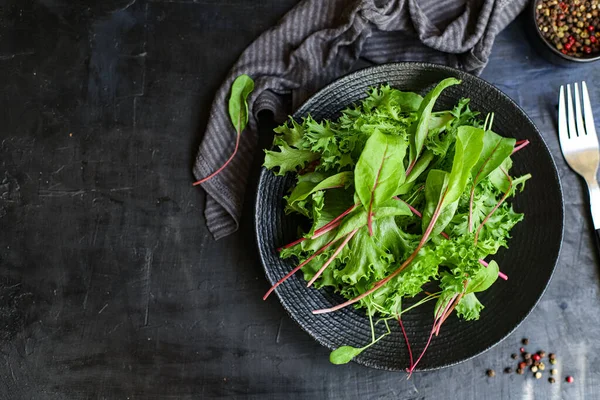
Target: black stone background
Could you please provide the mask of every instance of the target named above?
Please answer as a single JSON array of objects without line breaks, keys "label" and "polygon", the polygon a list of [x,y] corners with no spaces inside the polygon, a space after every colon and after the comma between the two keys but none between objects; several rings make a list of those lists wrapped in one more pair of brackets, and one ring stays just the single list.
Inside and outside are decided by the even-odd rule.
[{"label": "black stone background", "polygon": [[[2,0],[0,8],[0,399],[201,399],[224,398],[265,399],[481,399],[600,399],[599,347],[600,325],[599,272],[583,182],[563,163],[556,136],[556,103],[559,84],[586,79],[600,120],[599,64],[564,69],[549,64],[537,54],[528,40],[524,14],[498,37],[488,66],[482,76],[518,102],[539,127],[552,150],[562,177],[566,204],[565,241],[555,276],[537,308],[515,333],[487,353],[453,368],[414,375],[408,382],[403,374],[379,371],[352,364],[337,367],[328,363],[328,353],[289,319],[274,296],[265,303],[260,299],[268,287],[257,254],[253,234],[252,205],[262,152],[257,152],[240,232],[215,242],[205,227],[202,213],[205,197],[201,189],[192,187],[191,164],[202,136],[213,94],[241,51],[297,2],[293,0],[200,0],[196,1],[106,0]],[[558,353],[560,375],[574,374],[575,384],[556,383],[500,373],[525,335],[531,339],[530,351],[540,348]],[[267,115],[261,120],[263,146],[269,144],[272,124]],[[484,376],[488,367],[499,373],[493,380]]]}]

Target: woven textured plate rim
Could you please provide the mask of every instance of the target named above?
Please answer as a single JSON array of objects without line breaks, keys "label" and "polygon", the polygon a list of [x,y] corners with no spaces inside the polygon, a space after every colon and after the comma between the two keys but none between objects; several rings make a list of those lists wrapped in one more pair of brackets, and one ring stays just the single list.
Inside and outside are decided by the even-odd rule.
[{"label": "woven textured plate rim", "polygon": [[[549,156],[550,165],[556,182],[559,196],[557,200],[560,205],[560,222],[558,242],[554,261],[546,282],[529,309],[508,332],[494,343],[469,356],[453,362],[442,363],[433,367],[417,368],[414,372],[423,372],[436,370],[453,366],[475,358],[495,347],[513,333],[527,318],[537,306],[545,293],[555,273],[562,249],[564,237],[565,214],[564,207],[564,197],[561,180],[551,151],[540,131],[524,110],[513,100],[500,89],[481,78],[448,66],[423,62],[398,62],[378,65],[357,70],[340,77],[316,92],[311,96],[293,113],[294,117],[304,114],[314,98],[351,80],[355,77],[369,73],[373,74],[398,69],[431,69],[459,76],[459,79],[468,79],[473,80],[495,92],[505,101],[509,103],[530,125],[543,148]],[[272,285],[278,280],[270,279],[268,268],[261,251],[260,229],[257,223],[263,194],[262,190],[257,190],[254,208],[254,216],[255,238],[264,272],[268,282]],[[285,311],[299,327],[321,345],[333,351],[336,347],[322,338],[312,333],[287,305],[278,290],[274,290]],[[392,371],[400,371],[401,369],[384,366],[358,357],[352,361],[358,364],[377,369]],[[267,174],[273,173],[262,166],[258,184],[259,189]],[[300,279],[297,274],[289,279]]]}]

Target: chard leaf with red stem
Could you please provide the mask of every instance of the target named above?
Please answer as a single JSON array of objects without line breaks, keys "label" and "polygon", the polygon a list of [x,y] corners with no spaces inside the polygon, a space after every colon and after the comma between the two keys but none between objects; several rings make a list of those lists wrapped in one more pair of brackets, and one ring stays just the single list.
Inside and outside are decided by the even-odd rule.
[{"label": "chard leaf with red stem", "polygon": [[228,159],[221,167],[206,177],[197,181],[193,184],[194,186],[199,185],[211,179],[222,171],[233,159],[237,153],[239,146],[241,133],[246,127],[248,120],[248,107],[247,98],[254,89],[254,81],[248,75],[242,74],[235,79],[232,85],[229,101],[229,107],[228,112],[232,123],[236,131],[236,138],[234,150],[230,157]]},{"label": "chard leaf with red stem", "polygon": [[483,138],[484,132],[482,129],[465,126],[458,128],[454,157],[450,173],[446,173],[442,171],[432,170],[429,173],[425,189],[426,203],[423,212],[422,226],[424,231],[429,223],[440,198],[440,193],[445,192],[446,194],[441,205],[441,209],[439,219],[432,234],[436,236],[443,231],[446,226],[452,219],[456,210],[460,198],[466,187],[472,169],[478,160],[483,147]]},{"label": "chard leaf with red stem", "polygon": [[402,136],[388,135],[375,131],[367,141],[356,166],[354,175],[356,192],[361,202],[367,211],[369,233],[372,234],[372,227],[373,209],[377,207],[384,202],[390,200],[395,193],[398,187],[404,180],[404,159],[407,145]]}]

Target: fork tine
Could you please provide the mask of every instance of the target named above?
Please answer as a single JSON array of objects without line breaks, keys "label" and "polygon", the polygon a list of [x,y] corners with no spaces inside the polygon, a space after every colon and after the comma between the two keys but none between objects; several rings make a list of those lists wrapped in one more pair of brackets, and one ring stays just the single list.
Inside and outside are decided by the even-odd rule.
[{"label": "fork tine", "polygon": [[579,88],[578,83],[574,83],[574,99],[575,107],[576,123],[578,135],[580,137],[586,136],[586,130],[584,126],[584,121],[581,108],[580,101]]},{"label": "fork tine", "polygon": [[585,81],[582,81],[582,95],[583,107],[585,118],[585,125],[586,131],[588,135],[592,135],[597,139],[596,133],[592,111],[589,95]]},{"label": "fork tine", "polygon": [[573,102],[571,94],[571,89],[570,84],[567,84],[567,118],[569,137],[572,139],[577,137],[577,131],[575,121],[575,117],[573,109]]},{"label": "fork tine", "polygon": [[559,95],[558,123],[559,140],[561,145],[561,151],[565,147],[567,142],[569,138],[568,131],[566,111],[566,107],[564,91],[564,86],[561,85]]}]

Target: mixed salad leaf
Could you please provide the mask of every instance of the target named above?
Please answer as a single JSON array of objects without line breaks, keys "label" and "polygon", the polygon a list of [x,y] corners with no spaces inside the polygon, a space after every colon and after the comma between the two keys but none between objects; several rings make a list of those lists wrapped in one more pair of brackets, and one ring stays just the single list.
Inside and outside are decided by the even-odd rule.
[{"label": "mixed salad leaf", "polygon": [[[416,93],[400,91],[387,85],[371,88],[364,100],[343,110],[338,119],[318,121],[309,116],[299,121],[292,119],[275,130],[273,150],[266,150],[264,165],[278,175],[295,174],[296,184],[285,198],[287,213],[298,213],[310,220],[310,228],[297,240],[280,248],[280,257],[297,259],[298,266],[273,286],[264,297],[300,269],[309,285],[317,288],[330,287],[348,300],[330,309],[312,311],[317,314],[331,312],[350,305],[364,309],[371,321],[372,342],[361,348],[343,346],[331,353],[330,362],[338,364],[347,362],[380,339],[375,337],[374,325],[381,321],[387,326],[389,319],[398,320],[403,331],[402,314],[429,301],[436,301],[429,339],[438,334],[443,323],[455,310],[457,317],[467,320],[477,320],[484,307],[476,294],[486,290],[499,278],[507,279],[496,262],[488,259],[502,247],[508,247],[511,229],[524,218],[506,200],[520,192],[530,175],[514,177],[509,174],[512,164],[511,155],[529,142],[500,136],[492,130],[493,115],[488,115],[484,122],[469,106],[469,99],[462,99],[450,110],[434,111],[436,100],[447,87],[460,84],[458,79],[449,78],[442,81],[424,97]],[[408,339],[405,334],[410,356],[409,372],[413,371],[425,352],[414,361]]]}]

